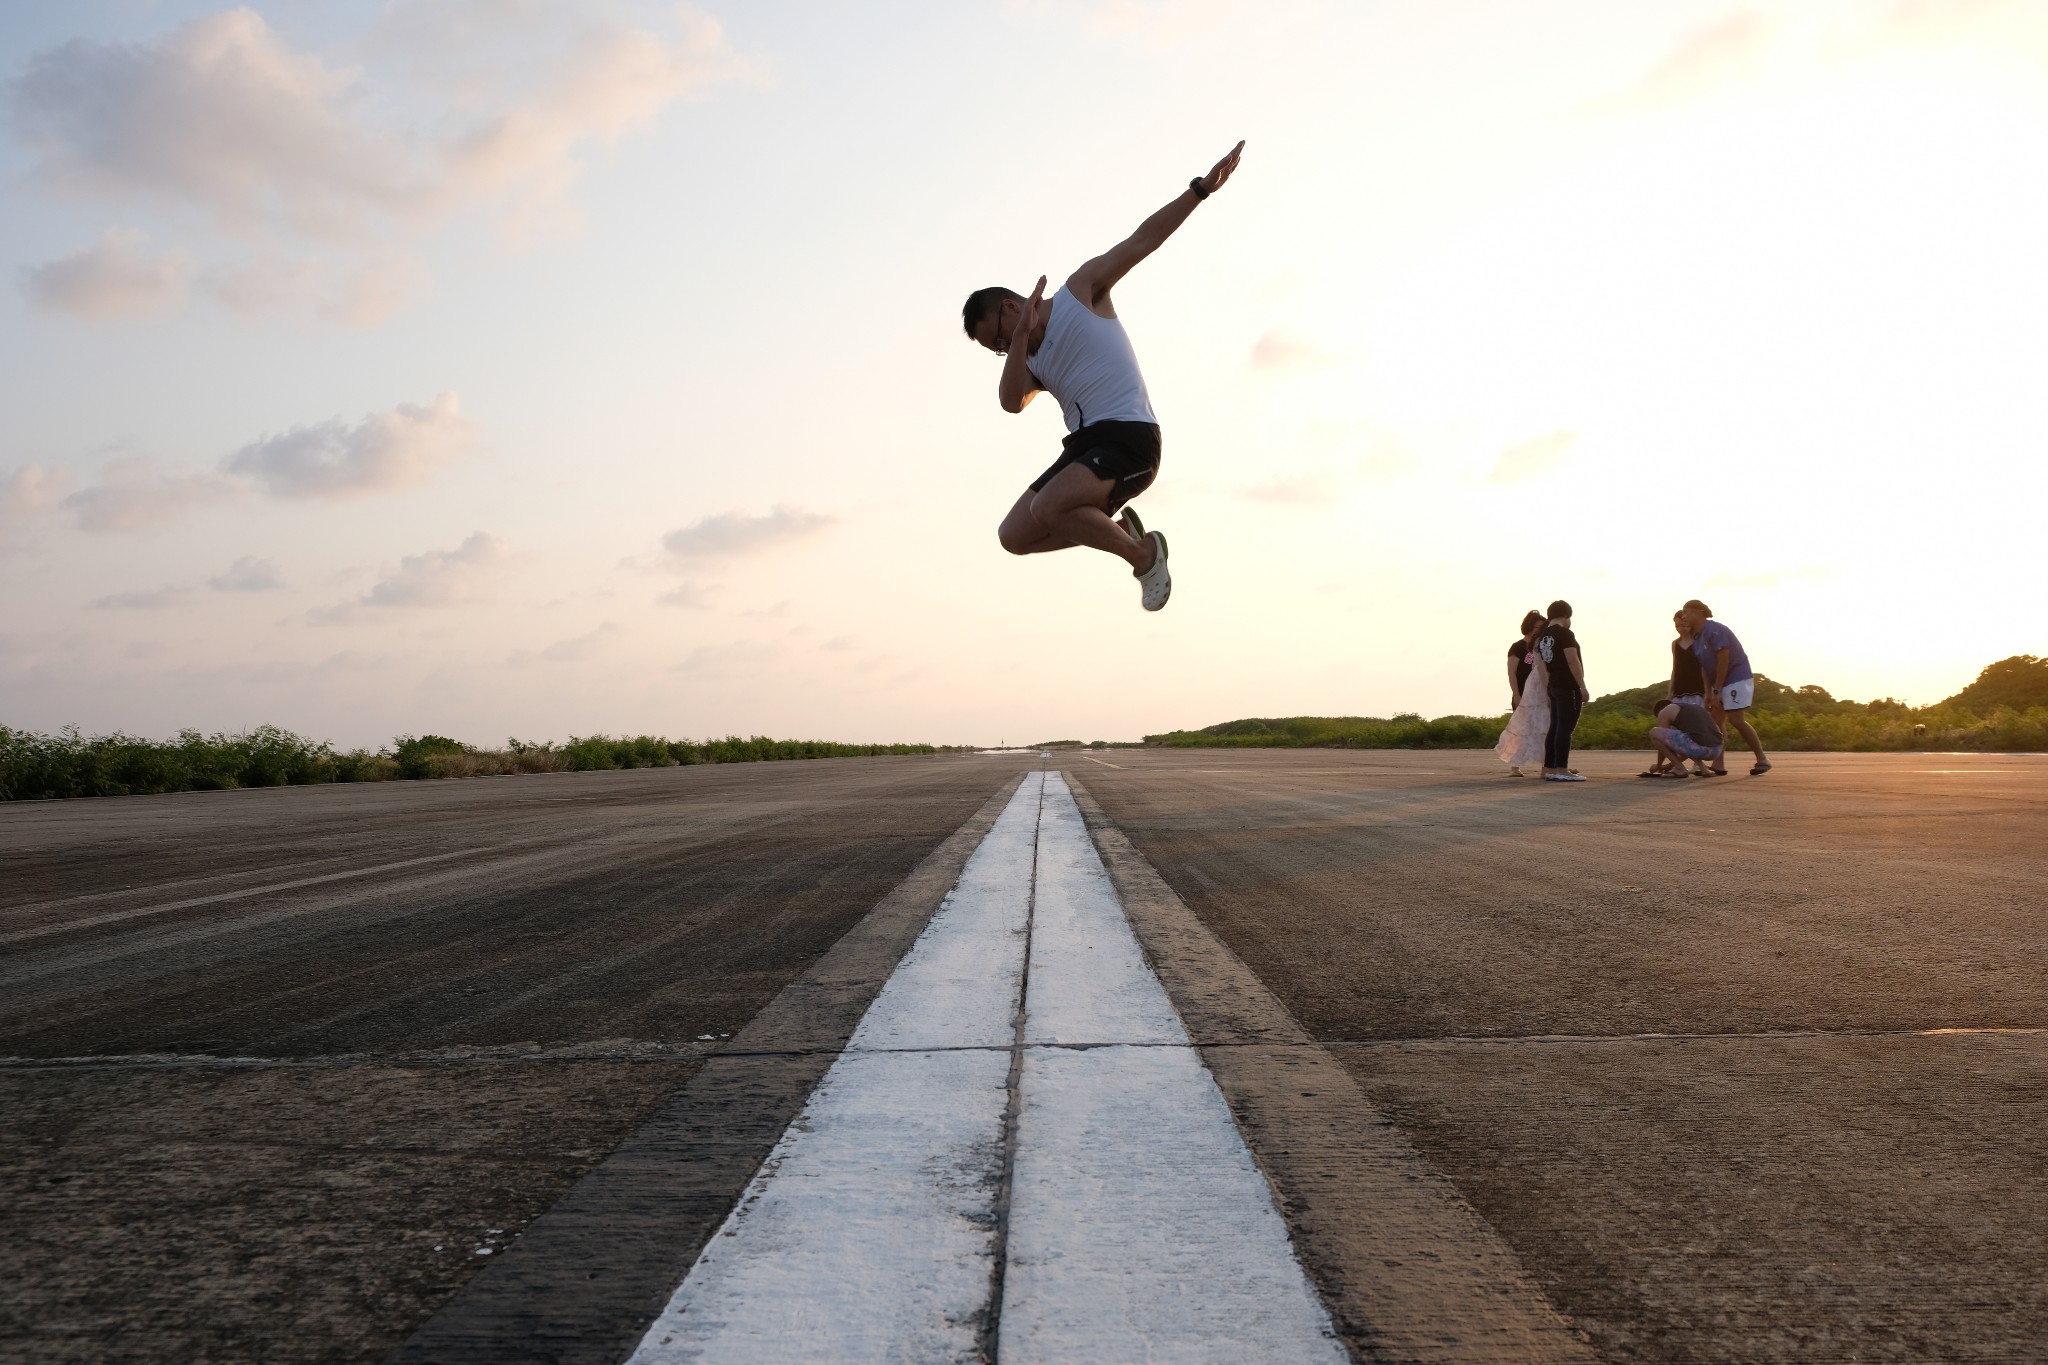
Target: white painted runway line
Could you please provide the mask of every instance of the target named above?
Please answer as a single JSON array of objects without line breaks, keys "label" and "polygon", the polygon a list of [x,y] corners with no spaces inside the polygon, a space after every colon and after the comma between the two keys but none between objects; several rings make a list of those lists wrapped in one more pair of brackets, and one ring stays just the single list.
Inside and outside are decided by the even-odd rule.
[{"label": "white painted runway line", "polygon": [[1144,961],[1065,782],[1056,774],[1030,774],[966,867],[960,880],[632,1357],[636,1365],[692,1361],[975,1361],[1101,1361],[1335,1362],[1348,1359],[1296,1258],[1265,1181],[1161,986]]}]

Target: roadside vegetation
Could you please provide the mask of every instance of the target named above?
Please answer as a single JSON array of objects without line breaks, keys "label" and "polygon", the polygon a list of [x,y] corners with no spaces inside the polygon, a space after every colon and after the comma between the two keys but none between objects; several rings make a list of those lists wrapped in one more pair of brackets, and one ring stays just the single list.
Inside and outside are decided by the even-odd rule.
[{"label": "roadside vegetation", "polygon": [[[2048,752],[2048,659],[2021,655],[1990,665],[1969,687],[1939,703],[1917,709],[1890,698],[1867,702],[1839,700],[1818,686],[1789,687],[1759,675],[1751,717],[1767,750]],[[1509,717],[1448,716],[1430,720],[1411,713],[1388,718],[1310,717],[1237,720],[1196,730],[1146,736],[1147,745],[1191,747],[1488,748],[1497,740]],[[1602,696],[1587,706],[1574,736],[1574,749],[1645,749],[1654,707],[1667,693],[1661,682]]]},{"label": "roadside vegetation", "polygon": [[507,740],[503,749],[482,749],[439,735],[400,736],[382,750],[343,750],[268,725],[243,733],[206,735],[191,729],[166,742],[119,734],[85,737],[74,726],[52,735],[0,727],[0,800],[155,794],[184,791],[578,771],[943,752],[948,747],[919,744],[856,744],[734,736],[700,741],[652,737],[576,736],[561,744]]}]

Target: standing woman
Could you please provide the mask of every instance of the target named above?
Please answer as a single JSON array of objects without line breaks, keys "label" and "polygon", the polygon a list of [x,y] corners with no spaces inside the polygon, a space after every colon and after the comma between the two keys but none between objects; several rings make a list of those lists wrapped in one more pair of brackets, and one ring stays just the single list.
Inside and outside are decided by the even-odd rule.
[{"label": "standing woman", "polygon": [[1494,748],[1497,756],[1510,766],[1510,776],[1523,777],[1522,765],[1534,762],[1541,757],[1549,722],[1548,692],[1542,686],[1531,687],[1535,660],[1533,644],[1547,622],[1540,612],[1530,611],[1522,621],[1522,637],[1508,649],[1507,660],[1513,714]]},{"label": "standing woman", "polygon": [[1667,700],[1682,703],[1688,702],[1704,705],[1706,684],[1703,670],[1695,650],[1696,641],[1686,613],[1681,610],[1673,618],[1678,637],[1671,644],[1672,666]]}]

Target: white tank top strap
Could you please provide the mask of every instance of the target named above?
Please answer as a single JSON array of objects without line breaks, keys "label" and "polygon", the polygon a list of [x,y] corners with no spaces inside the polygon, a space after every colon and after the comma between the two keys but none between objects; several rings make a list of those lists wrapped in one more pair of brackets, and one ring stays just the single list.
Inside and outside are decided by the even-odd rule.
[{"label": "white tank top strap", "polygon": [[1065,285],[1047,302],[1050,311],[1040,347],[1030,355],[1028,367],[1035,381],[1059,402],[1069,432],[1085,425],[1109,420],[1157,423],[1132,345],[1119,319],[1098,316]]}]

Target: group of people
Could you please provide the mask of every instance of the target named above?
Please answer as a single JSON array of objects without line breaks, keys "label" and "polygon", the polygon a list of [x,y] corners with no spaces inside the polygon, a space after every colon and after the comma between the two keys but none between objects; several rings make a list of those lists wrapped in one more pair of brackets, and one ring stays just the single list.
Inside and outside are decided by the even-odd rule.
[{"label": "group of people", "polygon": [[[1751,775],[1767,773],[1772,766],[1746,713],[1754,700],[1755,675],[1738,637],[1696,598],[1675,613],[1670,682],[1648,735],[1657,755],[1640,777],[1678,779],[1727,775],[1725,729],[1731,723],[1755,756]],[[1543,781],[1578,782],[1586,779],[1570,766],[1571,740],[1583,707],[1589,699],[1580,644],[1572,629],[1572,605],[1562,600],[1551,603],[1546,613],[1528,612],[1518,640],[1508,648],[1507,660],[1513,712],[1494,750],[1517,778],[1541,757]]]}]

